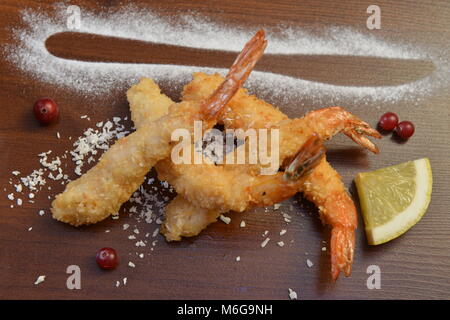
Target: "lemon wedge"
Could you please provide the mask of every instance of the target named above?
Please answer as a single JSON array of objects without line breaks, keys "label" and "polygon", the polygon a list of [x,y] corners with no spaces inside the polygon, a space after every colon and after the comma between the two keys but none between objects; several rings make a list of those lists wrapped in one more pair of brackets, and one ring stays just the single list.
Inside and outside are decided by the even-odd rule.
[{"label": "lemon wedge", "polygon": [[359,173],[355,180],[356,185],[359,195],[368,243],[372,245],[376,245],[384,243],[396,238],[404,233],[419,221],[427,210],[431,198],[432,186],[432,173],[430,163],[428,158],[424,158],[413,161],[410,161],[396,165],[376,170],[371,172]]}]

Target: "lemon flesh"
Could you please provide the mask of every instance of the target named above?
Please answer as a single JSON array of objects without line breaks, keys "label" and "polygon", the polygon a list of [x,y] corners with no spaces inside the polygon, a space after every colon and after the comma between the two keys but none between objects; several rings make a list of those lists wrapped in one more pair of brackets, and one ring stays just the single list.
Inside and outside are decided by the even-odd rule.
[{"label": "lemon flesh", "polygon": [[432,186],[432,173],[430,163],[428,158],[424,158],[413,161],[410,161],[400,164],[376,170],[371,172],[359,173],[355,180],[356,185],[359,195],[368,243],[372,245],[378,245],[389,241],[399,236],[404,233],[418,222],[427,210],[431,198]]}]

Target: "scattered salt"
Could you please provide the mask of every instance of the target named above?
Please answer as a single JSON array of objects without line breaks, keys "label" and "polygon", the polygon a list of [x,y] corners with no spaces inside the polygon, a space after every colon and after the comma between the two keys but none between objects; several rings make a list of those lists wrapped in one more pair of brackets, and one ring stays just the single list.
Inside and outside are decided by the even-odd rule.
[{"label": "scattered salt", "polygon": [[[354,101],[356,105],[364,105],[371,100],[385,105],[389,103],[396,104],[400,99],[420,104],[420,98],[448,85],[449,65],[448,59],[444,55],[446,50],[419,43],[409,43],[405,40],[384,39],[377,35],[346,27],[334,26],[320,29],[320,33],[313,28],[291,26],[281,27],[275,28],[265,27],[270,41],[265,54],[330,55],[372,57],[379,57],[389,59],[402,59],[431,60],[435,66],[435,70],[428,76],[409,83],[391,86],[343,86],[300,79],[269,72],[254,71],[247,84],[251,89],[255,89],[281,101],[288,99],[302,101],[306,95],[313,99],[314,103],[331,105],[347,98]],[[103,94],[111,90],[128,86],[142,76],[151,77],[158,81],[171,80],[178,90],[191,77],[192,71],[215,72],[225,73],[226,69],[163,64],[101,63],[62,59],[49,53],[45,46],[46,39],[55,34],[66,31],[67,3],[56,3],[56,18],[41,11],[22,10],[22,27],[15,29],[13,35],[17,42],[6,47],[7,59],[21,70],[38,79],[87,94]],[[253,30],[245,30],[241,27],[232,27],[214,21],[195,12],[168,17],[151,10],[144,10],[131,5],[126,5],[114,12],[107,11],[95,13],[83,7],[83,22],[78,32],[185,47],[238,52],[242,49],[242,45],[253,35]]]},{"label": "scattered salt", "polygon": [[292,300],[296,300],[298,298],[297,293],[290,288],[288,288],[289,294],[290,299]]},{"label": "scattered salt", "polygon": [[229,224],[231,222],[231,218],[223,215],[219,215],[221,216],[219,217],[221,221],[227,224]]},{"label": "scattered salt", "polygon": [[135,245],[137,247],[143,247],[147,245],[141,240],[141,241],[136,242]]},{"label": "scattered salt", "polygon": [[261,244],[261,247],[264,248],[270,240],[270,238],[266,238]]},{"label": "scattered salt", "polygon": [[37,285],[45,281],[46,276],[44,275],[40,275],[34,283],[36,285]]}]

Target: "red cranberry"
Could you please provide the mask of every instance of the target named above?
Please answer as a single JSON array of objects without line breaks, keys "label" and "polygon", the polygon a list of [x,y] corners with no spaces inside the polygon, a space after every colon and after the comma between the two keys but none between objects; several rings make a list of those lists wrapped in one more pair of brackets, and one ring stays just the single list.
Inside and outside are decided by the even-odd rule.
[{"label": "red cranberry", "polygon": [[408,121],[402,121],[397,125],[396,130],[397,135],[404,139],[408,139],[409,138],[414,134],[415,128],[412,122]]},{"label": "red cranberry", "polygon": [[397,126],[398,122],[398,116],[394,113],[390,112],[386,112],[388,113],[383,114],[380,119],[379,122],[379,127],[385,131],[391,131]]},{"label": "red cranberry", "polygon": [[107,248],[103,248],[98,251],[96,257],[96,261],[100,268],[108,270],[115,269],[118,264],[119,261],[118,256],[116,252],[113,248],[109,248],[105,247]]},{"label": "red cranberry", "polygon": [[49,98],[43,98],[36,101],[33,108],[34,113],[37,120],[43,124],[48,124],[56,120],[59,114],[59,110],[58,106],[55,102],[55,101]]}]

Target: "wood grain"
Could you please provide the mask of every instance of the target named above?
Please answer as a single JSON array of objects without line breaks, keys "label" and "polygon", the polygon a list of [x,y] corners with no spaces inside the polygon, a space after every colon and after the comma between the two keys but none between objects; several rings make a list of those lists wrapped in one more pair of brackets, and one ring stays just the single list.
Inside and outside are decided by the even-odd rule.
[{"label": "wood grain", "polygon": [[[94,226],[76,229],[52,220],[48,213],[51,195],[63,190],[63,185],[40,193],[35,203],[11,209],[6,194],[12,191],[8,182],[13,169],[26,173],[37,167],[37,154],[51,149],[56,155],[72,146],[67,136],[78,137],[86,127],[114,116],[127,116],[129,112],[123,89],[101,97],[92,98],[33,79],[24,74],[2,56],[0,67],[0,103],[4,111],[0,118],[0,162],[2,166],[0,173],[0,298],[5,299],[222,299],[287,299],[287,288],[297,290],[300,299],[450,299],[450,239],[449,192],[450,176],[448,136],[450,89],[438,90],[415,106],[401,101],[388,109],[416,123],[416,135],[406,143],[399,143],[388,135],[378,144],[382,152],[378,157],[356,148],[346,137],[337,137],[328,143],[328,159],[339,172],[357,200],[353,182],[356,173],[426,156],[431,159],[434,181],[432,201],[426,216],[406,234],[389,243],[374,248],[367,245],[361,220],[357,235],[357,248],[352,276],[331,284],[329,273],[329,252],[320,250],[330,234],[317,218],[314,206],[306,202],[287,201],[282,208],[294,217],[289,225],[285,224],[280,214],[254,210],[240,214],[231,214],[232,224],[215,223],[199,236],[176,244],[166,244],[161,236],[153,252],[147,247],[145,259],[136,258],[134,242],[127,239],[129,232],[122,231],[122,223],[137,224],[127,213],[128,205],[124,205],[122,217],[117,221],[107,220]],[[151,8],[167,16],[193,10],[221,23],[255,30],[262,26],[296,25],[317,28],[333,25],[348,26],[369,34],[373,32],[383,38],[442,48],[448,52],[450,35],[450,4],[446,1],[378,1],[382,11],[382,30],[370,31],[365,28],[366,9],[373,1],[228,1],[153,1],[136,3],[144,9]],[[257,65],[259,69],[281,72],[285,69],[300,70],[296,75],[313,80],[339,84],[394,84],[407,82],[425,76],[430,70],[428,64],[407,64],[345,59],[334,57],[291,57],[281,62],[267,58]],[[11,30],[21,25],[20,11],[25,8],[52,13],[52,2],[3,0],[0,4],[0,43],[14,46]],[[148,49],[150,55],[175,64],[225,66],[233,58],[216,53],[201,55],[154,46]],[[76,48],[70,47],[73,37],[66,35],[49,40],[47,45],[60,55],[84,56],[95,61],[105,58],[105,52],[95,39],[83,38]],[[51,96],[61,105],[62,113],[60,121],[53,126],[40,127],[31,114],[32,103],[41,96]],[[103,272],[95,266],[94,253],[103,246],[115,247],[122,256],[120,268],[112,272]],[[382,105],[359,105],[353,101],[344,99],[338,102],[373,125],[387,108]],[[321,107],[306,96],[300,101],[268,101],[287,111],[290,116],[298,116],[311,109]],[[107,57],[127,61],[147,62],[139,52],[129,49],[126,43],[111,42],[111,51]],[[66,267],[73,263],[82,268],[82,290],[68,290],[65,285],[67,277]],[[382,289],[368,291],[366,270],[369,265],[378,265],[382,272]],[[117,8],[124,3],[120,1],[76,1],[80,7],[98,11]],[[266,229],[272,241],[263,249],[259,247]],[[32,284],[41,273],[47,275],[46,281],[37,287]],[[164,83],[161,87],[175,99],[179,95]],[[128,277],[128,286],[115,288],[115,282]],[[92,119],[90,124],[79,119],[81,114],[88,114]],[[154,227],[141,224],[141,232],[153,232]],[[137,263],[135,270],[126,266],[128,259]],[[282,239],[287,245],[281,249],[274,244]],[[306,267],[306,258],[314,262],[313,268]],[[248,226],[243,229],[238,225],[243,218]],[[282,238],[278,234],[282,228],[289,230]],[[40,218],[37,213],[42,208],[48,212]],[[56,131],[61,132],[62,140],[56,138]],[[254,92],[262,96],[271,96],[261,92]],[[236,256],[242,257],[240,262],[235,261]]]}]

